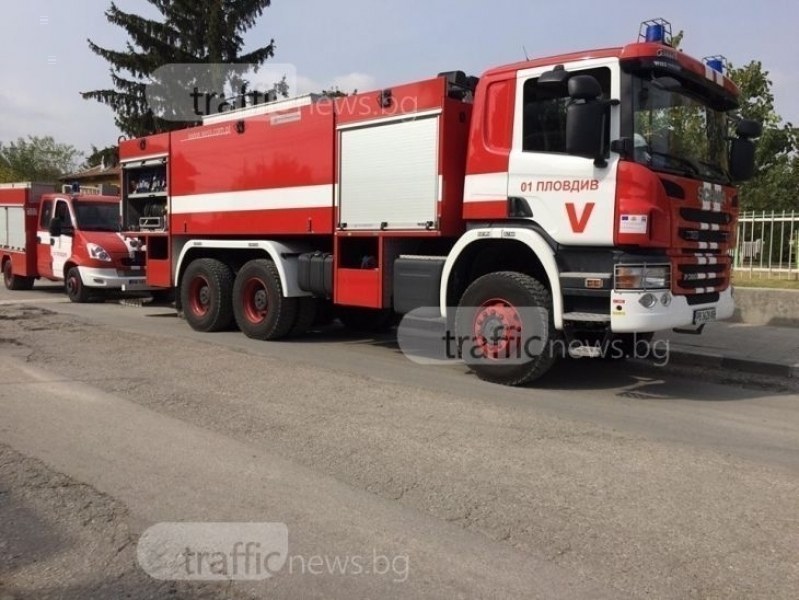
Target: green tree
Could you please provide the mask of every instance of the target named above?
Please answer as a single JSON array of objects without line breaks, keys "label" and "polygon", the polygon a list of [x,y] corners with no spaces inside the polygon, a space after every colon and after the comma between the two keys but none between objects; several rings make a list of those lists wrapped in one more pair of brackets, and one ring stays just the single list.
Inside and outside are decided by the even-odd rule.
[{"label": "green tree", "polygon": [[92,145],[91,150],[83,165],[87,169],[104,164],[106,167],[110,167],[118,163],[119,149],[117,145],[101,148]]},{"label": "green tree", "polygon": [[799,159],[797,155],[799,148],[799,131],[790,123],[785,123],[775,110],[772,82],[760,61],[753,61],[741,67],[730,67],[729,76],[739,87],[742,93],[741,116],[763,123],[763,135],[757,141],[756,176],[742,186],[741,195],[742,207],[746,210],[768,210],[799,209]]},{"label": "green tree", "polygon": [[0,160],[0,183],[9,183],[19,181],[21,178],[17,176],[11,167],[4,162]]},{"label": "green tree", "polygon": [[71,145],[56,142],[52,137],[40,137],[30,136],[6,144],[0,143],[0,177],[6,181],[24,181],[53,182],[74,170],[81,156],[80,152]]},{"label": "green tree", "polygon": [[165,65],[174,63],[247,64],[259,66],[274,55],[275,47],[274,41],[251,52],[242,53],[244,43],[243,34],[252,28],[272,0],[146,0],[162,14],[160,19],[149,19],[123,11],[113,2],[105,14],[109,22],[124,29],[129,37],[125,50],[114,50],[103,48],[89,40],[90,49],[110,63],[113,88],[82,92],[83,98],[95,100],[110,106],[115,113],[115,123],[127,135],[135,137],[185,127],[185,123],[164,120],[154,114],[145,97],[145,86],[156,70]]}]

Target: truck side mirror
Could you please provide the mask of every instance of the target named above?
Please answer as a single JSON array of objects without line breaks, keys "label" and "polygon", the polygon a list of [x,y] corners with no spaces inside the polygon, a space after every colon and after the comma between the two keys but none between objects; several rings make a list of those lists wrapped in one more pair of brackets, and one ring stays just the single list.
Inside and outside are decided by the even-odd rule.
[{"label": "truck side mirror", "polygon": [[757,121],[749,119],[743,119],[737,124],[736,133],[740,138],[749,139],[759,138],[762,134],[763,128],[761,123]]},{"label": "truck side mirror", "polygon": [[598,100],[602,93],[600,85],[596,78],[590,75],[577,75],[570,78],[568,82],[568,94],[574,100],[583,100],[589,102]]},{"label": "truck side mirror", "polygon": [[49,227],[49,235],[52,237],[58,237],[62,235],[63,231],[62,223],[61,219],[57,218],[53,218],[50,222]]},{"label": "truck side mirror", "polygon": [[730,166],[730,172],[732,179],[736,182],[742,182],[750,180],[754,176],[755,166],[755,157],[756,149],[755,144],[752,139],[760,137],[763,131],[762,123],[749,119],[743,119],[737,123],[736,132],[738,138],[731,141],[729,162]]},{"label": "truck side mirror", "polygon": [[600,83],[591,75],[578,75],[569,79],[568,86],[569,95],[572,101],[567,108],[566,139],[566,149],[569,154],[595,159],[597,166],[604,166],[604,127],[608,103],[600,100],[601,92]]},{"label": "truck side mirror", "polygon": [[740,138],[731,140],[730,155],[730,172],[732,179],[736,182],[742,182],[750,180],[753,177],[755,169],[755,144],[750,139]]}]

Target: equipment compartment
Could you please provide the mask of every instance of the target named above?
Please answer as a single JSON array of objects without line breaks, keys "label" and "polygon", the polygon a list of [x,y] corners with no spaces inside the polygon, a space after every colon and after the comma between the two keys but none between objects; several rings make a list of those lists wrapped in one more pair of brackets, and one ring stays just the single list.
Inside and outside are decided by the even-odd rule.
[{"label": "equipment compartment", "polygon": [[168,179],[167,158],[130,162],[123,165],[123,200],[122,209],[123,229],[130,231],[165,231],[168,227]]}]

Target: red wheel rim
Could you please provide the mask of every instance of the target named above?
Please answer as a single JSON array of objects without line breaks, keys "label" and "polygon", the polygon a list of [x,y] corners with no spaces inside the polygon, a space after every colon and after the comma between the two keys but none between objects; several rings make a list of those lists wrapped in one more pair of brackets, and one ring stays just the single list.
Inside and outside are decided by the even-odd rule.
[{"label": "red wheel rim", "polygon": [[211,301],[211,295],[209,282],[204,276],[196,276],[192,281],[189,290],[189,304],[191,312],[200,317],[204,316],[209,312]]},{"label": "red wheel rim", "polygon": [[246,281],[243,287],[242,299],[245,318],[253,324],[260,324],[265,320],[268,312],[268,295],[265,283],[261,279],[253,277]]},{"label": "red wheel rim", "polygon": [[477,308],[473,323],[473,339],[475,346],[481,350],[481,356],[493,360],[499,360],[514,357],[521,351],[522,337],[522,319],[516,308],[505,299],[496,298],[487,301]]}]

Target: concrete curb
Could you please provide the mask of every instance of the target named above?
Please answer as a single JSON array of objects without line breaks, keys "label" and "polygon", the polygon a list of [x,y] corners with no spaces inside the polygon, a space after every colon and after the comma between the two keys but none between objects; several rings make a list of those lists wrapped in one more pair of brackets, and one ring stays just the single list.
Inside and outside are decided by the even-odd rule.
[{"label": "concrete curb", "polygon": [[670,353],[670,364],[678,364],[713,368],[777,377],[799,379],[799,365],[789,365],[749,359],[734,358],[716,354],[675,350]]}]

